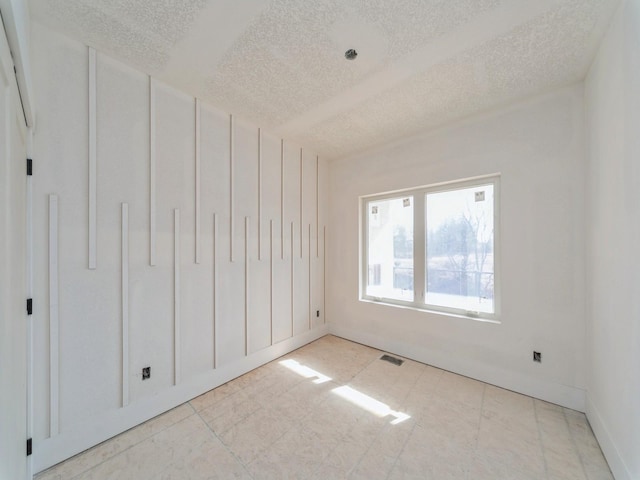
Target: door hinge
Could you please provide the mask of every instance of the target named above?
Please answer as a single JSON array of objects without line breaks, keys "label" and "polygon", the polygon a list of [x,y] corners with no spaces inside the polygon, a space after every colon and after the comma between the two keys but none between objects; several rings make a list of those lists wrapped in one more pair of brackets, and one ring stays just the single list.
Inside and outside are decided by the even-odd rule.
[{"label": "door hinge", "polygon": [[27,163],[27,176],[32,176],[33,172],[33,162],[31,158],[28,158],[26,159]]},{"label": "door hinge", "polygon": [[26,455],[29,456],[32,454],[32,438],[28,438],[26,444]]},{"label": "door hinge", "polygon": [[27,313],[28,315],[32,315],[33,311],[33,300],[32,298],[28,298],[26,303]]}]

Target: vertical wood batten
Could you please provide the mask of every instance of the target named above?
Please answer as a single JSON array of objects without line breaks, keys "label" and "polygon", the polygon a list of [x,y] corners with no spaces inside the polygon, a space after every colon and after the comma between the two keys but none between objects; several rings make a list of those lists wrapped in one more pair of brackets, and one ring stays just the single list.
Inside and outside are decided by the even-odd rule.
[{"label": "vertical wood batten", "polygon": [[248,328],[249,306],[249,289],[250,281],[249,274],[250,276],[249,259],[249,228],[250,230],[249,222],[250,218],[246,215],[245,220],[244,231],[244,261],[245,265],[244,278],[244,346],[245,356],[248,356]]},{"label": "vertical wood batten", "polygon": [[50,417],[49,434],[51,438],[59,434],[59,300],[58,277],[59,272],[58,253],[58,195],[49,195],[49,343],[50,355],[49,362],[50,392],[49,405]]},{"label": "vertical wood batten", "polygon": [[319,156],[316,156],[316,167],[315,171],[316,175],[315,189],[316,211],[316,258],[319,258]]},{"label": "vertical wood batten", "polygon": [[197,265],[200,263],[200,247],[201,217],[201,135],[201,110],[200,101],[197,97],[195,100],[195,156],[195,212],[195,257],[194,261]]},{"label": "vertical wood batten", "polygon": [[257,204],[258,210],[258,230],[257,234],[258,242],[258,261],[262,260],[262,132],[260,128],[258,128],[258,200]]},{"label": "vertical wood batten", "polygon": [[284,260],[284,139],[281,139],[280,178],[280,215],[281,237],[281,259]]},{"label": "vertical wood batten", "polygon": [[89,122],[88,141],[89,145],[88,192],[88,213],[89,217],[88,238],[88,269],[96,269],[97,265],[97,124],[97,90],[96,67],[96,52],[94,48],[88,47],[88,54],[89,67],[88,76],[88,84],[89,90],[88,94],[89,106],[88,112]]},{"label": "vertical wood batten", "polygon": [[229,212],[230,216],[230,261],[234,262],[235,223],[234,220],[234,119],[233,115],[229,115],[230,134],[229,138],[230,146],[229,167],[230,171],[230,176],[229,180],[230,184]]},{"label": "vertical wood batten", "polygon": [[218,282],[218,266],[217,268],[218,256],[217,246],[218,244],[218,217],[216,213],[213,216],[213,290],[212,294],[213,304],[213,358],[213,369],[217,368],[217,339],[216,335],[217,319],[217,310],[218,306],[217,302]]},{"label": "vertical wood batten", "polygon": [[180,209],[174,209],[174,385],[179,384],[181,379],[181,318],[180,313],[181,307],[180,296],[180,275],[181,271],[180,258]]},{"label": "vertical wood batten", "polygon": [[273,286],[274,281],[273,246],[273,220],[270,220],[270,345],[273,345],[273,303],[274,305],[273,299],[274,295]]},{"label": "vertical wood batten", "polygon": [[129,405],[129,212],[127,203],[122,203],[121,208],[121,294],[122,338],[122,407]]},{"label": "vertical wood batten", "polygon": [[303,207],[304,191],[303,187],[304,183],[303,172],[303,148],[300,148],[300,157],[299,161],[300,163],[299,168],[300,172],[299,181],[299,212],[300,234],[300,257],[302,260],[303,256]]},{"label": "vertical wood batten", "polygon": [[308,305],[309,327],[310,331],[312,327],[312,284],[311,249],[311,224],[308,224],[308,285]]},{"label": "vertical wood batten", "polygon": [[291,330],[291,337],[295,336],[294,335],[294,280],[295,282],[294,275],[294,222],[290,222],[290,235],[291,239],[290,246],[291,253],[290,258],[290,296]]},{"label": "vertical wood batten", "polygon": [[326,310],[326,225],[323,228],[323,313],[323,323],[326,324],[327,313]]},{"label": "vertical wood batten", "polygon": [[149,250],[149,266],[156,266],[156,253],[157,249],[156,244],[156,104],[155,81],[149,76]]}]

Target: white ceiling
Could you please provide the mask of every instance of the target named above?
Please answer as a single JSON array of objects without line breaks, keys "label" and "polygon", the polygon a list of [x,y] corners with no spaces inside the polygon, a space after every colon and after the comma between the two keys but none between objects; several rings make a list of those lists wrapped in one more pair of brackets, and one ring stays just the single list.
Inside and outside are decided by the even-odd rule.
[{"label": "white ceiling", "polygon": [[[193,95],[329,157],[340,157],[428,129],[466,116],[583,79],[619,0],[30,0],[31,14],[36,20],[111,55]],[[355,61],[345,60],[344,51],[354,47],[359,55]]]}]

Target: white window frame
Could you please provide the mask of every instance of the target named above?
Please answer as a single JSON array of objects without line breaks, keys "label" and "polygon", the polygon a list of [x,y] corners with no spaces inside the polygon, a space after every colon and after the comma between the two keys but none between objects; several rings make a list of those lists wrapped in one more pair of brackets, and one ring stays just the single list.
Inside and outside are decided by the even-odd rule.
[{"label": "white window frame", "polygon": [[[373,302],[393,306],[415,309],[422,311],[491,322],[499,323],[501,302],[500,247],[500,174],[487,175],[377,194],[367,195],[360,197],[360,272],[359,293],[360,301]],[[494,195],[493,213],[494,217],[493,257],[494,263],[494,313],[463,310],[458,308],[426,304],[425,300],[426,284],[426,221],[425,200],[427,194],[477,187],[489,184],[493,185]],[[366,294],[368,277],[368,253],[369,209],[369,202],[401,197],[412,197],[414,220],[413,230],[414,260],[414,298],[412,302],[383,297],[375,297]]]}]

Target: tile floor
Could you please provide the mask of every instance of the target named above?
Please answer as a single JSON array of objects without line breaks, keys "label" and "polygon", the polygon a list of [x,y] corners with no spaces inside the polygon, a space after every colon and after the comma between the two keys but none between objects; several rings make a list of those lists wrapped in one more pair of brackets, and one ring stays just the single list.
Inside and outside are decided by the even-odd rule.
[{"label": "tile floor", "polygon": [[583,414],[409,360],[399,367],[380,360],[380,351],[329,335],[213,390],[39,474],[37,480],[78,479],[274,479],[492,479],[613,479],[608,466]]}]

